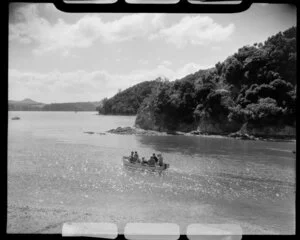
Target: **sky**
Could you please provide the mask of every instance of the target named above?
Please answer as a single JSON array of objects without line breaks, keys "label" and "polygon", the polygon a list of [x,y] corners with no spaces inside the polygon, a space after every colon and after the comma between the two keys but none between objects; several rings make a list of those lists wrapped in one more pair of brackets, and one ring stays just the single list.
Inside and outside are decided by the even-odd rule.
[{"label": "sky", "polygon": [[231,14],[128,14],[96,13],[67,13],[57,10],[53,4],[43,4],[15,3],[10,5],[9,26],[9,100],[20,100],[28,98],[45,103],[89,101],[99,101],[106,97],[111,97],[118,92],[140,82],[153,80],[159,77],[165,77],[172,81],[183,77],[198,70],[212,67],[219,61],[223,61],[243,46],[263,42],[270,36],[296,25],[296,8],[283,4],[254,4],[246,12]]}]

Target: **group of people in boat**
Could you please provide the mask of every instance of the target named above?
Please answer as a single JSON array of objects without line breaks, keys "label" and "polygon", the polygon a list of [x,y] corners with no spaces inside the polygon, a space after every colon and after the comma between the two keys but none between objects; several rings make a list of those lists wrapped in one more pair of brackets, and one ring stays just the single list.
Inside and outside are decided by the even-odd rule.
[{"label": "group of people in boat", "polygon": [[157,166],[163,166],[163,158],[161,154],[157,154],[157,157],[154,152],[153,154],[148,161],[143,156],[141,160],[136,150],[134,153],[132,150],[130,157],[129,156],[129,161],[132,163],[139,163],[151,166],[159,165]]}]

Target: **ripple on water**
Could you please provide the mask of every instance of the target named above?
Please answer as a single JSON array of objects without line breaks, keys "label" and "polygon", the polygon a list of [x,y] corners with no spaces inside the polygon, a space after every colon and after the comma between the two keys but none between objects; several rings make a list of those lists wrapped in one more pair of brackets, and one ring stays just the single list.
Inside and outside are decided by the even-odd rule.
[{"label": "ripple on water", "polygon": [[[270,157],[257,160],[249,147],[241,150],[244,145],[236,150],[213,152],[213,147],[202,148],[204,153],[197,150],[197,143],[191,142],[194,147],[189,148],[189,152],[180,151],[180,146],[173,142],[166,143],[168,151],[164,154],[166,161],[170,163],[171,168],[161,175],[145,171],[132,171],[122,167],[121,158],[128,150],[100,146],[69,143],[59,143],[43,140],[22,141],[17,140],[8,149],[8,161],[9,175],[8,182],[10,187],[9,196],[15,196],[15,198],[42,200],[44,205],[48,202],[62,202],[63,205],[88,203],[94,205],[105,200],[113,202],[119,199],[127,203],[126,199],[136,198],[136,204],[142,205],[151,201],[164,201],[170,204],[179,205],[184,204],[193,207],[206,203],[215,209],[215,202],[224,203],[234,201],[236,207],[247,201],[253,204],[253,209],[260,203],[274,206],[282,200],[293,203],[295,186],[295,172],[291,165],[282,166],[272,162],[277,152],[268,150],[268,154],[276,153]],[[133,146],[142,146],[147,154],[161,150],[159,145],[152,142],[151,148],[144,142],[133,138],[129,141],[139,141],[126,147],[130,150]],[[287,152],[281,151],[282,156],[288,158]],[[250,215],[251,208],[242,213]],[[178,214],[185,214],[178,206]],[[279,205],[281,209],[285,209],[286,205]],[[285,158],[276,159],[284,162]],[[232,152],[230,156],[225,153]],[[261,159],[266,155],[261,154]],[[217,146],[222,149],[223,145]]]}]

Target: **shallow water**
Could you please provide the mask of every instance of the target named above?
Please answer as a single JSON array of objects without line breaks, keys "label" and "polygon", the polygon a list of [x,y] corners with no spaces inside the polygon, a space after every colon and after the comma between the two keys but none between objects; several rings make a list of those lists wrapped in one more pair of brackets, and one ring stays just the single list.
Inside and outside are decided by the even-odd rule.
[{"label": "shallow water", "polygon": [[[146,222],[174,222],[182,225],[192,223],[235,223],[241,225],[245,233],[278,233],[291,234],[295,232],[295,157],[292,152],[297,147],[295,142],[244,141],[235,139],[193,136],[132,136],[108,134],[104,135],[96,134],[117,127],[133,126],[135,118],[120,116],[100,116],[93,112],[9,112],[8,141],[8,206],[53,207],[72,210],[77,209],[91,214],[91,218],[96,212],[104,221],[111,221],[121,224],[131,221]],[[161,175],[147,172],[130,170],[123,167],[121,157],[129,154],[132,150],[138,151],[140,155],[147,157],[154,152],[163,154],[165,161],[170,164],[170,169]],[[14,116],[20,116],[21,120],[9,120]],[[31,224],[26,231],[35,231]],[[86,131],[97,132],[90,135]],[[30,217],[34,219],[34,214]]]}]

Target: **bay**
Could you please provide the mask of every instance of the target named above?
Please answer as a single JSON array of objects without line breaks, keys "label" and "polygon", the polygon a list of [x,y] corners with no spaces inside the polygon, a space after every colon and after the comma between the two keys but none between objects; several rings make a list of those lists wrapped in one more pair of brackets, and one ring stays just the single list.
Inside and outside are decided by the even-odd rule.
[{"label": "bay", "polygon": [[[246,234],[295,234],[295,155],[291,152],[296,149],[296,142],[247,141],[222,137],[198,136],[149,136],[117,135],[106,133],[107,130],[118,127],[134,126],[135,116],[104,116],[91,112],[9,112],[8,131],[8,216],[7,232],[23,233],[60,233],[62,224],[67,221],[79,221],[114,222],[121,226],[129,222],[175,222],[184,228],[191,223],[232,223],[240,225]],[[154,153],[162,153],[165,161],[170,164],[170,168],[163,174],[135,171],[124,168],[122,164],[122,156],[129,155],[131,151],[138,151],[140,156],[148,157]],[[19,116],[21,120],[10,120],[15,116]],[[84,132],[95,132],[90,135]]]}]

